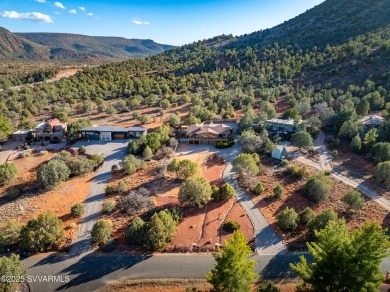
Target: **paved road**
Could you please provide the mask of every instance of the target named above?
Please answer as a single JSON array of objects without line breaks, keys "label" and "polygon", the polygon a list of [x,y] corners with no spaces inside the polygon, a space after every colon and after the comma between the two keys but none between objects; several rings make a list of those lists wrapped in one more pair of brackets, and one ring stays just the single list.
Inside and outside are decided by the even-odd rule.
[{"label": "paved road", "polygon": [[331,170],[331,176],[341,181],[346,184],[351,186],[355,188],[368,197],[375,201],[384,208],[388,211],[390,211],[390,200],[382,196],[376,191],[367,186],[362,179],[357,178],[350,174],[345,176],[344,172],[348,172],[346,168],[339,166],[334,168],[331,163],[332,157],[327,149],[324,144],[325,134],[321,130],[318,135],[314,141],[314,147],[318,150],[319,156],[319,161],[318,163],[303,156],[298,156],[296,160],[308,165],[316,168],[320,170]]},{"label": "paved road", "polygon": [[[124,279],[148,279],[171,278],[204,278],[207,272],[213,268],[215,262],[213,256],[206,254],[193,255],[181,254],[151,255],[140,256],[120,255],[111,254],[107,255],[94,255],[90,254],[68,259],[66,256],[59,254],[54,254],[47,256],[34,256],[24,260],[24,264],[28,271],[29,275],[39,276],[46,275],[58,275],[65,279],[65,276],[69,276],[70,280],[68,283],[64,282],[50,283],[40,282],[30,283],[31,292],[41,292],[64,291],[75,292],[94,291],[105,286],[111,282]],[[280,255],[254,255],[250,257],[256,261],[256,272],[260,274],[263,279],[284,278],[290,278],[295,276],[289,268],[289,263],[297,263],[301,254],[282,254]],[[382,270],[385,274],[390,268],[390,257],[382,261]],[[309,256],[305,256],[310,260]]]},{"label": "paved road", "polygon": [[[225,149],[216,149],[214,145],[191,145],[181,144],[178,149],[177,152],[188,152],[203,151],[207,148],[210,153],[216,153],[223,156],[226,159],[227,165],[223,173],[224,181],[229,183],[234,187],[236,196],[237,199],[247,214],[252,223],[254,228],[256,251],[257,254],[266,255],[273,255],[287,252],[286,248],[281,239],[274,231],[266,219],[254,203],[251,198],[238,184],[235,172],[232,165],[233,160],[242,152],[240,143],[237,142],[233,147]],[[229,124],[233,129],[237,128],[235,124]]]},{"label": "paved road", "polygon": [[105,187],[110,178],[112,165],[117,164],[126,156],[126,151],[127,141],[123,140],[117,140],[114,142],[108,142],[110,143],[96,141],[90,142],[81,141],[76,143],[73,148],[77,149],[82,145],[86,146],[88,154],[105,154],[105,160],[102,166],[93,179],[89,193],[84,205],[85,211],[79,227],[79,231],[73,247],[71,251],[70,256],[74,257],[90,250],[92,246],[91,237],[91,233],[93,226],[99,217],[104,196]]}]

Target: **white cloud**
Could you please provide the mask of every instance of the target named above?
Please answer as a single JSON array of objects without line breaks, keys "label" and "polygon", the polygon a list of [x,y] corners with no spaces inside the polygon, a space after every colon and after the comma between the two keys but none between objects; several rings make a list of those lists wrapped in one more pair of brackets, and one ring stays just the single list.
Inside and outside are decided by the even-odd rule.
[{"label": "white cloud", "polygon": [[0,16],[3,18],[15,19],[28,20],[35,22],[49,23],[53,23],[53,20],[51,16],[37,12],[23,13],[19,13],[15,11],[3,11],[5,12],[0,12]]},{"label": "white cloud", "polygon": [[54,13],[58,15],[60,15],[62,13],[55,11]]},{"label": "white cloud", "polygon": [[94,15],[91,11],[90,13],[85,14],[88,16],[93,16]]},{"label": "white cloud", "polygon": [[47,1],[45,0],[34,0],[37,2],[41,3],[45,3]]},{"label": "white cloud", "polygon": [[86,11],[86,8],[81,6],[82,7],[78,7],[78,9],[84,12]]},{"label": "white cloud", "polygon": [[150,23],[147,21],[142,21],[139,19],[134,19],[130,22],[137,25],[147,25]]},{"label": "white cloud", "polygon": [[54,4],[53,5],[58,8],[62,9],[66,9],[64,5],[62,3],[58,2],[54,2]]},{"label": "white cloud", "polygon": [[70,12],[69,13],[73,14],[77,14],[77,13],[76,9],[72,9],[68,11]]}]

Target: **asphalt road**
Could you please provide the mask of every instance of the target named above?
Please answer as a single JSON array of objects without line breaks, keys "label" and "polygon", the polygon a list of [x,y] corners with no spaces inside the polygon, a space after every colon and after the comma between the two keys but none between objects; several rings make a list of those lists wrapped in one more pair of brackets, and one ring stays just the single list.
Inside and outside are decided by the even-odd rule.
[{"label": "asphalt road", "polygon": [[111,176],[111,168],[114,164],[118,164],[127,154],[126,148],[128,140],[117,140],[113,142],[89,141],[91,142],[81,141],[76,143],[73,148],[77,149],[83,144],[86,148],[88,154],[105,154],[105,160],[102,166],[93,179],[89,193],[84,205],[85,212],[81,220],[77,237],[71,251],[71,256],[76,256],[88,251],[92,248],[91,233],[93,226],[98,219],[100,215],[103,200],[104,200],[105,187]]},{"label": "asphalt road", "polygon": [[[97,255],[91,254],[70,258],[60,254],[53,254],[46,257],[34,256],[23,261],[30,275],[56,275],[61,276],[63,282],[39,282],[29,283],[31,291],[36,292],[66,291],[75,292],[94,291],[105,286],[111,282],[123,279],[146,279],[169,278],[204,278],[207,273],[213,268],[215,262],[213,256],[209,254],[190,255],[182,254],[153,255],[137,256],[108,254],[106,255]],[[266,278],[294,277],[289,268],[289,262],[296,262],[300,259],[298,254],[289,254],[287,255],[255,255],[250,257],[256,261],[256,271]],[[69,276],[69,282],[65,282],[65,276]]]}]

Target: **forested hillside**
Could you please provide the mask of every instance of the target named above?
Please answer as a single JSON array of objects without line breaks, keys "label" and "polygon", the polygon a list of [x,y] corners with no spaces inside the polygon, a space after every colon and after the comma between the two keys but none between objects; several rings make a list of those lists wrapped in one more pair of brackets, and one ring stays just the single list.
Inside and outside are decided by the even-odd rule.
[{"label": "forested hillside", "polygon": [[[234,117],[239,112],[245,113],[240,125],[243,129],[255,123],[277,116],[281,105],[294,108],[292,117],[301,116],[309,120],[314,130],[322,127],[331,133],[350,140],[359,133],[363,134],[358,119],[373,109],[388,118],[390,95],[390,29],[383,14],[388,6],[388,1],[371,1],[370,17],[364,19],[365,24],[361,30],[352,29],[348,32],[353,36],[359,33],[364,33],[349,39],[347,35],[338,39],[318,38],[316,46],[311,47],[306,41],[301,48],[299,36],[295,45],[273,44],[264,46],[259,42],[250,40],[248,47],[234,46],[238,39],[225,35],[187,45],[141,60],[132,60],[89,68],[68,79],[49,84],[40,84],[33,89],[25,88],[19,92],[13,91],[1,92],[0,111],[7,117],[14,120],[50,111],[53,116],[65,117],[80,113],[91,115],[104,112],[111,115],[117,111],[131,111],[159,105],[166,108],[188,103],[190,115],[185,122],[206,121],[216,117]],[[367,4],[359,6],[360,0],[340,1],[329,0],[298,18],[311,23],[317,22],[320,14],[326,16],[336,27],[361,27],[363,14],[367,12]],[[389,121],[379,129],[377,139],[385,141],[390,139]],[[354,12],[348,12],[349,18],[337,18],[341,10],[350,11],[355,4]],[[310,36],[313,32],[313,26],[302,28],[301,35]],[[320,26],[331,35],[338,29],[331,27]],[[353,129],[346,133],[340,130],[345,124]],[[279,39],[283,40],[283,33],[274,32]],[[295,20],[289,23],[294,27],[298,25]],[[330,7],[338,6],[337,12]]]},{"label": "forested hillside", "polygon": [[133,39],[129,39],[117,37],[103,37],[61,33],[13,33],[4,28],[0,27],[0,59],[3,60],[66,60],[82,61],[95,60],[122,60],[130,58],[141,58],[163,52],[174,46],[159,44],[151,40]]}]

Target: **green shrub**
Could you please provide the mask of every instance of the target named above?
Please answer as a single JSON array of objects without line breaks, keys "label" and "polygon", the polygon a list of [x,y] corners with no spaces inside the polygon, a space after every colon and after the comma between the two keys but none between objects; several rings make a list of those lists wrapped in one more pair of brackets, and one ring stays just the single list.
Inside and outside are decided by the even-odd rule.
[{"label": "green shrub", "polygon": [[72,217],[76,218],[77,217],[82,217],[84,213],[84,206],[82,204],[78,203],[74,205],[71,208],[71,213]]},{"label": "green shrub", "polygon": [[78,148],[78,152],[82,154],[86,152],[86,147],[83,145]]},{"label": "green shrub", "polygon": [[104,202],[103,205],[103,212],[108,213],[108,214],[112,212],[116,209],[116,206],[115,201],[109,200],[111,201]]},{"label": "green shrub", "polygon": [[64,233],[63,224],[61,220],[57,217],[49,212],[48,213],[40,214],[37,219],[30,219],[27,223],[21,230],[21,249],[36,252],[42,252],[50,249],[59,242],[57,241],[62,238]]},{"label": "green shrub", "polygon": [[115,172],[119,170],[119,165],[118,164],[114,164],[113,166],[112,164],[111,171],[114,172]]},{"label": "green shrub", "polygon": [[123,169],[126,174],[130,175],[134,173],[138,170],[143,168],[145,164],[145,162],[141,160],[136,158],[134,155],[130,154],[124,158],[120,163],[121,168]]},{"label": "green shrub", "polygon": [[108,184],[107,186],[106,184],[105,190],[105,194],[108,195],[113,193],[116,192],[116,187],[112,185]]},{"label": "green shrub", "polygon": [[304,188],[304,191],[307,197],[312,201],[316,203],[319,203],[327,199],[328,199],[331,188],[331,179],[323,174],[318,174],[318,175],[311,177],[306,184]]},{"label": "green shrub", "polygon": [[148,159],[152,157],[153,156],[153,152],[149,146],[146,146],[142,153],[142,157],[146,159]]},{"label": "green shrub", "polygon": [[53,188],[61,183],[65,181],[69,178],[71,172],[69,168],[63,160],[54,159],[45,164],[41,165],[37,173],[37,181],[40,186],[45,189],[49,189]]},{"label": "green shrub", "polygon": [[309,232],[310,237],[314,238],[314,231],[316,230],[320,230],[324,228],[325,228],[329,221],[332,221],[337,220],[337,214],[334,210],[330,209],[328,209],[323,211],[315,216],[307,223],[307,227]]},{"label": "green shrub", "polygon": [[80,158],[78,158],[71,160],[68,164],[68,166],[70,170],[70,176],[72,176],[72,177],[81,175],[92,172],[95,166],[93,161],[91,161],[88,159],[84,157]]},{"label": "green shrub", "polygon": [[271,281],[263,281],[259,286],[257,292],[280,292],[280,289]]},{"label": "green shrub", "polygon": [[274,196],[278,199],[282,199],[283,197],[284,190],[282,186],[279,183],[273,190]]},{"label": "green shrub", "polygon": [[89,157],[91,158],[89,158],[92,163],[94,167],[95,168],[101,165],[104,161],[104,154],[94,154]]},{"label": "green shrub", "polygon": [[299,219],[300,223],[304,224],[305,225],[316,215],[314,211],[309,207],[306,207],[305,209],[301,211],[299,215]]},{"label": "green shrub", "polygon": [[111,222],[107,220],[99,219],[95,224],[92,229],[91,234],[93,242],[99,245],[101,245],[107,242],[111,237],[112,230],[112,226]]},{"label": "green shrub", "polygon": [[177,159],[173,159],[172,162],[169,163],[167,167],[167,171],[170,173],[175,173],[177,178],[184,179],[186,179],[197,174],[198,170],[198,165],[197,163],[187,159],[181,160]]},{"label": "green shrub", "polygon": [[211,186],[212,190],[212,196],[211,194],[212,200],[216,201],[219,201],[220,200],[219,195],[220,195],[219,191],[219,187],[217,185],[213,185]]},{"label": "green shrub", "polygon": [[127,190],[128,189],[127,186],[126,182],[123,180],[119,180],[117,187],[118,188],[116,188],[119,193],[125,193]]},{"label": "green shrub", "polygon": [[130,243],[132,244],[139,245],[143,242],[146,230],[146,225],[144,221],[139,217],[135,217],[128,226],[126,231],[125,236]]},{"label": "green shrub", "polygon": [[20,236],[22,227],[22,225],[18,220],[12,219],[6,223],[6,225],[0,228],[0,247],[3,246],[3,247],[10,246],[15,244],[20,240]]},{"label": "green shrub", "polygon": [[386,162],[379,163],[376,167],[374,171],[374,176],[377,181],[377,182],[382,183],[389,185],[390,185],[390,161],[386,161]]},{"label": "green shrub", "polygon": [[165,247],[166,243],[173,239],[176,232],[176,222],[172,218],[168,212],[164,211],[160,211],[159,213],[155,213],[151,218],[146,227],[145,238],[143,242],[143,246],[151,250],[156,250]]},{"label": "green shrub", "polygon": [[225,183],[219,190],[219,199],[223,201],[227,201],[232,198],[234,197],[235,191],[233,187],[229,183]]},{"label": "green shrub", "polygon": [[290,163],[287,159],[283,159],[281,162],[281,165],[284,167],[288,166]]},{"label": "green shrub", "polygon": [[170,208],[166,210],[169,213],[173,220],[177,223],[181,221],[183,217],[183,213],[181,208],[177,206]]},{"label": "green shrub", "polygon": [[[2,256],[0,259],[0,275],[16,279],[22,279],[22,277],[26,278],[26,270],[24,267],[23,263],[20,259],[19,255],[12,254],[9,256]],[[22,290],[20,287],[23,286],[16,281],[6,281],[2,279],[0,282],[0,291],[5,292],[17,291]]]},{"label": "green shrub", "polygon": [[352,190],[350,191],[342,197],[342,201],[348,205],[349,209],[356,209],[354,210],[362,209],[364,205],[365,201],[363,196],[359,192],[355,190]]},{"label": "green shrub", "polygon": [[280,228],[285,231],[292,231],[296,229],[298,225],[299,217],[297,212],[292,208],[286,207],[284,210],[277,215],[278,222],[277,223]]},{"label": "green shrub", "polygon": [[230,220],[225,221],[222,225],[223,229],[227,232],[232,233],[237,230],[240,229],[240,224],[238,222]]},{"label": "green shrub", "polygon": [[308,173],[307,169],[305,165],[301,166],[293,165],[288,165],[286,169],[286,170],[289,174],[298,178],[302,178],[308,174]]},{"label": "green shrub", "polygon": [[254,193],[258,195],[261,195],[265,190],[264,186],[263,186],[262,182],[259,182],[256,186],[254,190]]},{"label": "green shrub", "polygon": [[7,184],[13,181],[17,178],[18,174],[18,171],[16,167],[13,163],[7,162],[1,165],[0,166],[0,185]]},{"label": "green shrub", "polygon": [[184,182],[180,188],[178,197],[180,204],[186,204],[189,206],[193,206],[197,205],[198,207],[202,207],[203,205],[208,203],[211,199],[212,189],[209,182],[205,178],[201,177],[190,177]]},{"label": "green shrub", "polygon": [[215,147],[219,149],[228,148],[232,147],[235,143],[234,141],[217,141],[215,145]]}]

